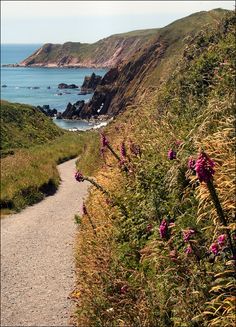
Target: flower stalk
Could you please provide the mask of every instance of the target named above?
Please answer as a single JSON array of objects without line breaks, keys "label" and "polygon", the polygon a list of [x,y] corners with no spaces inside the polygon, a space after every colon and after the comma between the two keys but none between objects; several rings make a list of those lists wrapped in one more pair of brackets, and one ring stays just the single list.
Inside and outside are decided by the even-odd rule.
[{"label": "flower stalk", "polygon": [[234,257],[236,254],[236,250],[233,244],[230,233],[228,229],[228,225],[220,202],[215,188],[213,182],[213,176],[215,172],[214,168],[215,164],[205,152],[201,152],[199,155],[195,165],[195,169],[197,174],[197,176],[200,182],[205,182],[209,191],[210,194],[213,202],[216,209],[217,215],[221,224],[226,227],[226,232],[229,243],[229,246]]},{"label": "flower stalk", "polygon": [[87,216],[93,230],[94,235],[96,235],[97,237],[96,226],[93,221],[91,217],[88,212],[86,207],[84,203],[82,209],[84,215]]},{"label": "flower stalk", "polygon": [[207,180],[207,186],[213,202],[217,212],[217,214],[221,224],[226,227],[226,232],[229,243],[230,248],[232,252],[233,256],[236,255],[236,250],[233,244],[230,233],[227,227],[228,227],[228,225],[220,202],[215,188],[212,180],[211,178],[208,182]]},{"label": "flower stalk", "polygon": [[82,182],[86,180],[89,182],[105,195],[110,201],[109,201],[112,206],[117,206],[121,211],[123,215],[127,217],[128,215],[126,208],[123,204],[117,201],[117,199],[114,199],[106,189],[99,184],[93,179],[89,177],[85,176],[84,176],[79,172],[78,171],[75,175],[75,177],[78,182]]}]

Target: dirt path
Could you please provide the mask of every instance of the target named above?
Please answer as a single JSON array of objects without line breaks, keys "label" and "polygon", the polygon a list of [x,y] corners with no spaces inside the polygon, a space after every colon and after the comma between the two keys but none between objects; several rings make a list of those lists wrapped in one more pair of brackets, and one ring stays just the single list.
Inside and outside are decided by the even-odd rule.
[{"label": "dirt path", "polygon": [[67,297],[73,288],[74,280],[73,244],[76,227],[74,223],[74,215],[81,208],[82,200],[86,195],[88,184],[76,182],[74,178],[75,164],[76,158],[58,166],[62,182],[56,194],[48,197],[41,202],[24,210],[20,213],[2,219],[1,224],[1,326],[68,326],[72,304]]}]

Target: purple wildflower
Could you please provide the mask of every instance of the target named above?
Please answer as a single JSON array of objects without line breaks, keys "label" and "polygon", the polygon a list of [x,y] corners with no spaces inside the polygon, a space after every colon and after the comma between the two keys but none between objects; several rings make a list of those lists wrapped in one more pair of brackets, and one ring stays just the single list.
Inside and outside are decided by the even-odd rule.
[{"label": "purple wildflower", "polygon": [[212,245],[210,247],[210,251],[215,255],[217,255],[219,252],[219,247],[217,243],[212,243]]},{"label": "purple wildflower", "polygon": [[120,148],[121,157],[124,158],[126,158],[126,149],[125,144],[126,143],[122,142]]},{"label": "purple wildflower", "polygon": [[187,255],[192,253],[193,251],[191,246],[190,245],[184,250],[186,251],[184,251]]},{"label": "purple wildflower", "polygon": [[176,152],[172,149],[171,148],[168,152],[168,159],[171,160],[176,159]]},{"label": "purple wildflower", "polygon": [[106,137],[104,133],[101,133],[101,140],[102,148],[105,148],[109,143],[109,142]]},{"label": "purple wildflower", "polygon": [[87,208],[83,202],[82,210],[83,214],[83,215],[87,215],[88,213]]},{"label": "purple wildflower", "polygon": [[83,177],[82,173],[81,173],[77,171],[75,174],[75,179],[79,182],[83,182],[84,181],[84,177]]},{"label": "purple wildflower", "polygon": [[168,228],[168,224],[166,220],[164,219],[163,219],[160,225],[159,230],[161,238],[165,238],[167,236]]},{"label": "purple wildflower", "polygon": [[190,157],[188,161],[188,169],[191,170],[195,171],[196,160],[191,157]]},{"label": "purple wildflower", "polygon": [[198,157],[197,161],[196,162],[195,168],[198,178],[200,182],[204,182],[203,181],[207,183],[208,182],[211,180],[214,173],[214,169],[213,168],[215,164],[214,163],[208,156],[206,153],[202,152],[201,152]]},{"label": "purple wildflower", "polygon": [[195,234],[195,231],[191,229],[187,230],[184,230],[183,232],[183,236],[184,242],[188,242],[192,235]]},{"label": "purple wildflower", "polygon": [[223,234],[219,236],[217,240],[218,245],[221,247],[225,245],[226,241],[226,236],[227,235]]}]

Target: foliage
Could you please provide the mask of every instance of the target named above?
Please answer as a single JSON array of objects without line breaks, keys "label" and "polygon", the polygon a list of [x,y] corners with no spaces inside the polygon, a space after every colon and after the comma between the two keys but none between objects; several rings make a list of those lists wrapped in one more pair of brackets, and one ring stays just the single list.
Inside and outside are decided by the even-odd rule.
[{"label": "foliage", "polygon": [[[235,134],[233,129],[234,115],[234,83],[235,61],[234,32],[235,17],[230,15],[218,23],[217,29],[209,29],[190,39],[183,57],[167,81],[136,109],[128,110],[106,129],[106,136],[113,149],[118,153],[125,143],[126,151],[122,150],[128,172],[118,165],[116,158],[106,150],[104,154],[104,166],[96,175],[96,181],[125,206],[127,215],[111,205],[104,195],[97,190],[92,189],[86,208],[95,223],[97,233],[95,237],[86,216],[81,217],[80,232],[78,238],[77,256],[78,276],[78,292],[74,297],[78,308],[76,322],[78,326],[184,326],[188,327],[207,326],[233,326],[235,311],[235,280],[232,254],[227,237],[226,243],[218,245],[218,239],[229,232],[235,243],[235,224],[233,218],[235,208],[234,195],[234,174],[235,170],[234,151]],[[197,159],[198,153],[204,150],[214,162],[213,183],[226,219],[226,226],[222,225],[206,183],[200,182],[195,170],[188,168],[188,158]],[[133,143],[141,147],[140,155],[134,154],[131,147]],[[176,153],[176,158],[167,155],[170,148]],[[211,250],[214,243],[217,247],[217,253]],[[165,232],[159,230],[161,224],[165,227]]]}]

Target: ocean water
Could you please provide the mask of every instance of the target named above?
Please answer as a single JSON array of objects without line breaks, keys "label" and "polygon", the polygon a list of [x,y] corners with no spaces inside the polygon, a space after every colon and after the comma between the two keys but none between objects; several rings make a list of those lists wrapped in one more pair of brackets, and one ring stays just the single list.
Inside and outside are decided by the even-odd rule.
[{"label": "ocean water", "polygon": [[[62,68],[6,67],[1,67],[1,99],[7,100],[13,102],[35,105],[50,105],[51,109],[55,108],[59,111],[63,112],[69,102],[73,103],[79,100],[89,101],[92,95],[78,95],[80,89],[69,89],[59,90],[57,87],[59,83],[75,84],[81,86],[85,76],[90,75],[93,73],[103,76],[108,71],[104,69],[76,68]],[[14,45],[13,44],[7,45],[1,45],[1,65],[14,63],[18,63],[38,49],[41,45],[40,44]],[[81,129],[91,128],[91,126],[86,123],[77,121],[70,122],[61,120],[54,120],[57,125],[66,129],[74,127]],[[2,85],[6,85],[6,87],[2,87]]]}]

